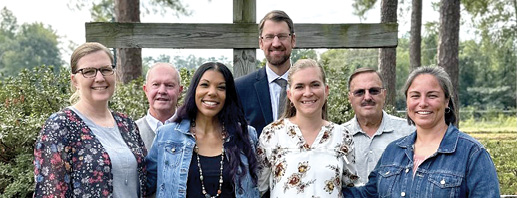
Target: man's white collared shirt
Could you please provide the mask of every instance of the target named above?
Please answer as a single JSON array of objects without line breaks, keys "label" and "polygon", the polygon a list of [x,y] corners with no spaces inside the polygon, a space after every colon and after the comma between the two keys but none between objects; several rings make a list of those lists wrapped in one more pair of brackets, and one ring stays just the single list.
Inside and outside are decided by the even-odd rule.
[{"label": "man's white collared shirt", "polygon": [[268,80],[271,104],[273,116],[274,121],[278,119],[278,113],[279,99],[281,88],[282,87],[275,82],[274,82],[277,78],[281,78],[286,80],[287,82],[288,73],[290,72],[286,72],[281,76],[277,75],[269,66],[266,66],[266,72]]},{"label": "man's white collared shirt", "polygon": [[153,132],[156,133],[157,128],[166,124],[174,122],[173,121],[174,116],[175,118],[176,113],[170,118],[165,121],[165,123],[163,123],[154,117],[150,114],[149,109],[145,118]]}]

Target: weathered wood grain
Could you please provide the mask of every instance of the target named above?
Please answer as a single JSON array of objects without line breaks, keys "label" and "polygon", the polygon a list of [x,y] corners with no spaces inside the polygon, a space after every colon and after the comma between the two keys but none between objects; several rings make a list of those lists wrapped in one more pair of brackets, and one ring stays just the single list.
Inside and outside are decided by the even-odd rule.
[{"label": "weathered wood grain", "polygon": [[[235,78],[255,71],[258,63],[256,60],[256,51],[255,47],[248,48],[233,48],[233,74]],[[233,0],[233,24],[239,24],[243,23],[246,24],[252,24],[256,23],[256,0]],[[251,40],[258,40],[252,36]]]},{"label": "weathered wood grain", "polygon": [[[86,40],[98,42],[102,43],[108,47],[123,48],[169,48],[212,49],[258,48],[258,26],[256,23],[212,24],[167,23],[115,23],[93,22],[91,23],[86,23]],[[384,24],[295,24],[295,30],[297,38],[297,48],[372,48],[397,47],[397,31],[398,25],[395,23],[386,23]]]}]

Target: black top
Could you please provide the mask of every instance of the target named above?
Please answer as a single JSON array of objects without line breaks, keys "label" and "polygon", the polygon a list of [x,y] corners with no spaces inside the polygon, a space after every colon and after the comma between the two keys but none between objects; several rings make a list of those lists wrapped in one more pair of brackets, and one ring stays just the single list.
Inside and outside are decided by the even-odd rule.
[{"label": "black top", "polygon": [[[208,194],[215,196],[219,187],[220,167],[221,155],[211,157],[207,157],[200,155],[201,167],[203,171],[204,183],[205,188]],[[202,193],[202,191],[199,168],[197,162],[196,154],[194,151],[192,158],[189,169],[188,177],[187,182],[187,198],[206,198]],[[229,163],[226,156],[224,157],[223,176],[223,183],[220,198],[235,198],[234,190],[233,185],[232,187],[233,182],[230,177],[229,172]]]}]

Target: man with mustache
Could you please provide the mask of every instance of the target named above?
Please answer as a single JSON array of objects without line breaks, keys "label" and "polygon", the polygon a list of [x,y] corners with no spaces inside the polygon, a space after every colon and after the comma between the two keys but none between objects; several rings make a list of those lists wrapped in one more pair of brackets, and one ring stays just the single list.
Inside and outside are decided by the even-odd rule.
[{"label": "man with mustache", "polygon": [[254,127],[259,135],[264,127],[273,121],[278,119],[283,112],[285,101],[285,96],[288,71],[291,66],[290,58],[292,49],[296,46],[296,36],[294,32],[294,26],[290,17],[283,11],[275,10],[266,14],[259,24],[259,46],[264,52],[267,61],[266,66],[256,71],[235,80],[236,86],[249,125]]},{"label": "man with mustache", "polygon": [[149,109],[146,116],[143,117],[136,121],[136,123],[139,129],[141,137],[144,142],[146,148],[148,151],[151,147],[155,136],[155,132],[157,128],[165,124],[171,123],[176,112],[177,103],[183,89],[183,88],[180,84],[180,76],[178,71],[172,64],[166,63],[155,63],[148,71],[146,75],[146,80],[143,86],[144,91],[148,100],[149,105]]},{"label": "man with mustache", "polygon": [[387,114],[383,109],[386,96],[386,91],[383,87],[383,80],[379,72],[373,69],[367,68],[359,68],[353,72],[348,81],[348,87],[349,91],[348,96],[350,102],[355,113],[355,117],[343,125],[349,130],[353,136],[355,147],[356,165],[360,182],[364,185],[368,180],[368,176],[375,167],[384,150],[389,143],[415,131],[415,127],[408,125],[407,120]]}]

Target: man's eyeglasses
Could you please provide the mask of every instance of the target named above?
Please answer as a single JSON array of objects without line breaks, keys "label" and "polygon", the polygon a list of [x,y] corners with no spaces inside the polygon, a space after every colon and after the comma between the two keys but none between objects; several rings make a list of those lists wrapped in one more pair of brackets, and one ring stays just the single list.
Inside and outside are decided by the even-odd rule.
[{"label": "man's eyeglasses", "polygon": [[85,78],[93,78],[97,75],[97,71],[101,71],[99,72],[104,76],[108,76],[113,75],[115,71],[114,68],[115,66],[113,65],[109,65],[111,66],[100,67],[102,68],[91,68],[91,67],[79,69],[74,73],[76,73],[80,72]]},{"label": "man's eyeglasses", "polygon": [[384,88],[378,87],[373,87],[369,89],[359,89],[352,92],[355,97],[360,97],[364,96],[364,93],[365,95],[366,91],[368,91],[370,95],[375,95],[373,96],[380,94]]},{"label": "man's eyeglasses", "polygon": [[272,35],[274,34],[269,34],[259,37],[262,39],[267,42],[272,42],[276,36],[277,37],[278,37],[279,42],[280,41],[284,41],[288,39],[292,34],[284,33],[279,33],[281,34]]}]

